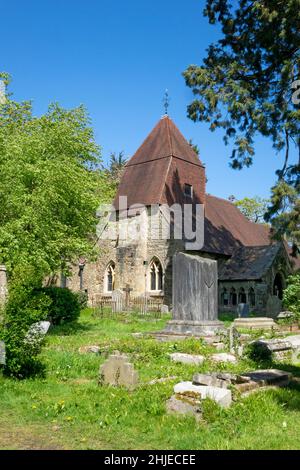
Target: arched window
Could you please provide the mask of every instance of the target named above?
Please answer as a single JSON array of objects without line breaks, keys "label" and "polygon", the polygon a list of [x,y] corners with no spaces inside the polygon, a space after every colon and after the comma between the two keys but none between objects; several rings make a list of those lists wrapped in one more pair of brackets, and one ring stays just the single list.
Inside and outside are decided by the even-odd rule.
[{"label": "arched window", "polygon": [[230,305],[235,306],[237,305],[237,294],[235,288],[231,288],[230,293]]},{"label": "arched window", "polygon": [[247,299],[246,294],[244,288],[240,288],[239,291],[239,303],[247,303]]},{"label": "arched window", "polygon": [[162,266],[160,262],[157,258],[154,258],[151,262],[149,267],[150,279],[150,290],[153,291],[159,291],[163,290],[163,271]]},{"label": "arched window", "polygon": [[253,288],[250,288],[248,294],[249,303],[251,307],[254,307],[256,302],[255,296],[255,292]]},{"label": "arched window", "polygon": [[283,294],[283,281],[282,277],[280,273],[277,273],[274,280],[273,287],[273,295],[277,296],[280,300],[282,300]]},{"label": "arched window", "polygon": [[226,306],[228,306],[229,302],[229,296],[226,288],[223,288],[222,292],[221,293],[221,305]]},{"label": "arched window", "polygon": [[106,269],[105,276],[105,281],[104,285],[105,287],[105,291],[109,293],[113,291],[115,286],[115,264],[112,260],[107,267]]}]

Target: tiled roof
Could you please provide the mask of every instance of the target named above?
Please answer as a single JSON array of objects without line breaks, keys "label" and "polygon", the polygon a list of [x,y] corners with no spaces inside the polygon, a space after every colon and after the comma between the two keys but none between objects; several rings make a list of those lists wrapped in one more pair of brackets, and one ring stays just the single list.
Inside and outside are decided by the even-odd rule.
[{"label": "tiled roof", "polygon": [[281,242],[267,246],[241,247],[236,250],[231,257],[220,270],[219,275],[219,280],[257,280],[262,278],[262,277],[272,265],[274,260],[282,246]]},{"label": "tiled roof", "polygon": [[254,223],[248,220],[235,205],[229,201],[207,194],[205,201],[205,242],[203,251],[231,255],[239,246],[261,246],[270,245],[271,242],[269,237],[270,231],[268,226]]},{"label": "tiled roof", "polygon": [[193,186],[194,194],[194,203],[204,203],[205,193],[205,170],[197,155],[172,121],[168,116],[164,116],[158,123],[137,151],[126,165],[114,203],[115,207],[119,208],[118,202],[120,196],[127,196],[128,207],[134,204],[142,204],[146,205],[182,203],[186,202],[183,189],[185,183]]}]

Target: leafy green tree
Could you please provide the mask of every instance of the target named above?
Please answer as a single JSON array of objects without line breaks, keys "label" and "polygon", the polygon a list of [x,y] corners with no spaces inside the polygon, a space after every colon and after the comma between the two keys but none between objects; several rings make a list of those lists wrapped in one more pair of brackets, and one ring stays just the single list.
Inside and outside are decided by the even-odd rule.
[{"label": "leafy green tree", "polygon": [[276,152],[284,151],[284,163],[277,173],[278,181],[271,191],[271,203],[265,220],[271,222],[279,239],[284,233],[294,244],[294,253],[299,252],[300,238],[300,204],[299,200],[300,186],[300,107],[293,98],[295,92],[293,85],[300,77],[300,0],[240,0],[233,5],[229,0],[207,0],[204,12],[211,24],[220,23],[222,32],[222,39],[210,45],[202,66],[190,65],[184,73],[187,86],[191,88],[195,98],[188,108],[188,114],[191,119],[208,123],[212,132],[218,128],[224,129],[224,140],[226,144],[233,140],[233,149],[231,157],[231,168],[239,169],[252,164],[254,153],[254,141],[256,133],[270,138]]},{"label": "leafy green tree", "polygon": [[124,152],[123,151],[118,153],[118,154],[114,152],[110,154],[110,158],[108,167],[106,171],[112,182],[118,185],[122,176],[127,160],[124,156]]},{"label": "leafy green tree", "polygon": [[267,199],[261,198],[258,196],[254,196],[256,197],[250,198],[246,197],[240,200],[235,201],[234,203],[245,216],[251,221],[257,223],[262,223],[264,220],[264,216],[267,210],[268,205],[271,202]]},{"label": "leafy green tree", "polygon": [[[19,265],[29,265],[34,267],[40,278],[61,269],[67,270],[68,266],[81,255],[92,256],[94,248],[93,238],[97,222],[96,210],[101,200],[101,185],[105,177],[100,171],[100,151],[94,140],[93,132],[85,109],[81,107],[68,111],[55,104],[50,106],[47,113],[39,117],[33,116],[31,102],[16,103],[8,95],[6,102],[0,105],[0,172],[1,176],[0,195],[0,262],[6,265],[10,274]],[[1,74],[2,78],[9,82],[9,77],[5,74]]]},{"label": "leafy green tree", "polygon": [[293,275],[288,278],[288,282],[287,287],[284,291],[283,296],[283,303],[286,308],[293,313],[300,319],[300,273],[296,273],[298,274]]}]

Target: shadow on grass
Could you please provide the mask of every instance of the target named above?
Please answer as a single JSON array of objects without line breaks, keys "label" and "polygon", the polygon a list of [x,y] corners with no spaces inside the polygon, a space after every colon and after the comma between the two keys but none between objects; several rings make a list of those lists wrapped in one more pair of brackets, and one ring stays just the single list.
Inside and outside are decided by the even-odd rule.
[{"label": "shadow on grass", "polygon": [[68,336],[76,334],[81,332],[85,332],[91,330],[95,328],[95,325],[91,324],[84,324],[76,322],[70,322],[72,323],[68,323],[60,325],[52,325],[49,331],[49,335],[52,336]]}]

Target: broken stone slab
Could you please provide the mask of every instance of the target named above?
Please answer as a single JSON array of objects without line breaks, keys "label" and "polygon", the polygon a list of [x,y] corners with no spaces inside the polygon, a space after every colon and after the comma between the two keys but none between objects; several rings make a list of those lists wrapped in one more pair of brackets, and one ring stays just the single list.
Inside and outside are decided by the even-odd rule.
[{"label": "broken stone slab", "polygon": [[41,321],[35,323],[31,325],[24,339],[24,342],[32,344],[33,343],[42,341],[42,340],[47,333],[50,327],[51,323],[48,321]]},{"label": "broken stone slab", "polygon": [[205,357],[201,355],[194,355],[183,353],[173,353],[169,355],[171,360],[174,362],[177,362],[185,364],[190,364],[201,365],[205,361]]},{"label": "broken stone slab", "polygon": [[202,399],[209,398],[211,399],[224,408],[229,407],[232,401],[232,395],[230,390],[222,388],[211,386],[194,385],[192,382],[182,382],[174,385],[174,390],[175,394],[184,394],[184,395],[194,397],[198,395]]},{"label": "broken stone slab", "polygon": [[252,318],[236,318],[233,323],[234,327],[238,328],[249,329],[259,329],[263,330],[276,329],[277,325],[276,324],[272,318],[264,317],[254,317]]},{"label": "broken stone slab", "polygon": [[134,389],[138,383],[138,372],[134,370],[134,366],[130,363],[127,355],[121,354],[117,351],[115,351],[100,368],[100,373],[99,384],[107,384],[115,386],[124,386],[130,390]]},{"label": "broken stone slab", "polygon": [[79,348],[79,353],[83,354],[85,353],[89,353],[100,354],[101,349],[100,348],[99,346],[93,345],[89,345],[87,346],[83,346]]},{"label": "broken stone slab", "polygon": [[295,316],[292,312],[288,311],[282,311],[284,312],[280,312],[277,317],[278,320],[284,319],[288,319],[293,317]]},{"label": "broken stone slab", "polygon": [[273,358],[277,360],[292,360],[292,362],[296,361],[297,352],[300,351],[300,344],[299,342],[300,336],[298,335],[292,337],[287,337],[279,339],[274,339],[268,340],[264,339],[260,339],[251,343],[252,350],[258,353],[263,352],[271,359]]},{"label": "broken stone slab", "polygon": [[292,347],[296,349],[296,348],[300,348],[300,335],[292,335],[284,338],[284,340],[289,342],[292,346]]},{"label": "broken stone slab", "polygon": [[5,365],[6,363],[6,352],[5,343],[2,341],[0,341],[0,365]]},{"label": "broken stone slab", "polygon": [[288,385],[292,378],[292,374],[286,371],[281,370],[277,369],[266,369],[262,370],[258,370],[245,373],[240,376],[246,378],[250,382],[254,382],[260,386],[273,385],[283,386],[284,385]]},{"label": "broken stone slab", "polygon": [[194,416],[198,421],[201,417],[201,403],[200,399],[190,397],[180,394],[174,394],[166,403],[166,408],[168,413],[174,414],[185,415],[189,415]]},{"label": "broken stone slab", "polygon": [[212,386],[222,388],[227,388],[232,385],[242,383],[248,382],[248,379],[235,374],[225,373],[212,373],[208,374],[196,373],[193,377],[193,385],[201,385]]},{"label": "broken stone slab", "polygon": [[226,353],[216,353],[211,356],[211,359],[215,362],[234,363],[238,362],[237,361],[236,357],[232,354]]}]

